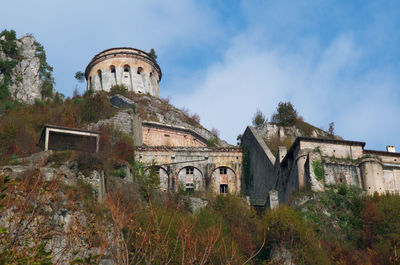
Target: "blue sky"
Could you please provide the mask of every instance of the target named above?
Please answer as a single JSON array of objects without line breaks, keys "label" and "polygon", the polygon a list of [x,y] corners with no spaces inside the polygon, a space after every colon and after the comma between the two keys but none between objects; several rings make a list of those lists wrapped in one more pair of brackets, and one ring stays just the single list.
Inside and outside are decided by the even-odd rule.
[{"label": "blue sky", "polygon": [[399,84],[400,64],[400,1],[260,1],[176,0],[144,1],[120,0],[108,1],[98,0],[94,1],[15,0],[2,3],[0,21],[1,28],[16,30],[19,36],[30,32],[45,47],[49,64],[53,66],[56,83],[56,89],[69,97],[77,85],[82,93],[84,86],[74,80],[74,72],[83,70],[94,55],[109,47],[130,46],[145,50],[155,48],[163,74],[160,92],[162,98],[171,97],[171,102],[179,107],[186,107],[200,115],[202,124],[209,129],[217,128],[224,139],[233,144],[236,138],[249,125],[257,107],[269,118],[280,101],[291,101],[307,122],[326,129],[331,121],[335,122],[336,133],[348,140],[367,141],[367,148],[383,150],[386,145],[396,145],[400,151],[400,124],[398,116],[400,112],[400,88]]}]

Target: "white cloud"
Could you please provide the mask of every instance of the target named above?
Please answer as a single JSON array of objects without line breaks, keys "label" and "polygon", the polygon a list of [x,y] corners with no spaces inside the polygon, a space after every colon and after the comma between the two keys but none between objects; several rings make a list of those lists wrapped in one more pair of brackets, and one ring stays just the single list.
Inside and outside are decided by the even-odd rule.
[{"label": "white cloud", "polygon": [[[254,113],[258,107],[269,117],[274,111],[279,101],[291,101],[305,119],[314,125],[328,127],[328,122],[335,121],[337,132],[347,139],[368,141],[375,148],[383,148],[385,143],[378,140],[380,136],[390,143],[400,143],[395,132],[400,126],[391,121],[389,117],[400,110],[399,103],[391,94],[395,91],[397,78],[390,72],[383,69],[370,69],[358,73],[364,58],[363,50],[355,43],[352,34],[341,34],[325,47],[319,46],[315,52],[318,56],[308,56],[308,47],[302,47],[293,53],[271,43],[262,48],[255,40],[245,34],[236,38],[230,48],[225,52],[224,60],[211,66],[207,71],[202,81],[194,85],[193,92],[178,96],[175,101],[177,105],[187,106],[202,117],[202,123],[209,128],[215,127],[219,129],[222,137],[234,144],[238,134],[243,132],[246,126],[250,124]],[[309,41],[302,44],[307,45]]]}]

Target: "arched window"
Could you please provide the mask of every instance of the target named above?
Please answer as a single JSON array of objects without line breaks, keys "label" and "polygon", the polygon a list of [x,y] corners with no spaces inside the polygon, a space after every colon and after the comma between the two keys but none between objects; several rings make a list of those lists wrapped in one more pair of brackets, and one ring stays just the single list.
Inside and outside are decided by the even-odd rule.
[{"label": "arched window", "polygon": [[143,68],[142,67],[138,67],[137,74],[141,74],[143,72]]},{"label": "arched window", "polygon": [[110,68],[111,74],[114,79],[115,85],[117,84],[117,79],[115,66],[113,65],[111,65]]},{"label": "arched window", "polygon": [[98,73],[100,83],[101,89],[103,89],[102,74],[102,72],[99,68]]},{"label": "arched window", "polygon": [[124,67],[124,71],[125,73],[129,73],[130,72],[130,68],[129,65],[125,65]]},{"label": "arched window", "polygon": [[150,72],[150,77],[152,77],[153,76],[153,72]]}]

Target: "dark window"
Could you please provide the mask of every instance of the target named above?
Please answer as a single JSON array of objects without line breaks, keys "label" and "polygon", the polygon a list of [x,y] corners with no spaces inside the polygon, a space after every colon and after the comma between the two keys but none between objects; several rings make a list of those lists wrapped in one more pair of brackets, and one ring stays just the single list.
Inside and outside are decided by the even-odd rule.
[{"label": "dark window", "polygon": [[226,175],[227,173],[227,168],[225,167],[221,167],[220,170],[220,175]]},{"label": "dark window", "polygon": [[113,66],[110,67],[111,73],[115,73],[115,66],[111,65]]},{"label": "dark window", "polygon": [[193,175],[194,173],[194,167],[186,167],[186,174],[189,175]]},{"label": "dark window", "polygon": [[98,74],[101,88],[103,88],[102,75],[102,74],[101,70],[98,70]]},{"label": "dark window", "polygon": [[127,65],[125,65],[124,68],[124,72],[129,72],[130,67]]},{"label": "dark window", "polygon": [[228,185],[226,184],[220,184],[220,192],[221,194],[225,194],[228,193]]},{"label": "dark window", "polygon": [[141,74],[143,72],[143,68],[142,67],[138,67],[137,74]]},{"label": "dark window", "polygon": [[194,188],[194,183],[189,183],[189,182],[185,184],[186,191],[187,190],[193,190]]}]

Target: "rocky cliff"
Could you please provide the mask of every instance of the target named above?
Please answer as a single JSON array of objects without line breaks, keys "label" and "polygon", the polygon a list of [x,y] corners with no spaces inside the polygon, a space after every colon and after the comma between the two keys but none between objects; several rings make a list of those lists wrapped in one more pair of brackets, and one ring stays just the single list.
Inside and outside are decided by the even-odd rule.
[{"label": "rocky cliff", "polygon": [[[0,38],[0,62],[2,66],[8,66],[6,67],[0,67],[0,81],[3,85],[3,90],[9,89],[4,94],[18,101],[31,104],[35,102],[35,98],[40,100],[53,95],[53,79],[51,75],[52,68],[46,63],[46,57],[42,46],[36,42],[34,37],[30,35],[24,36],[19,39],[15,39],[15,32],[12,31],[8,32],[4,31]],[[15,47],[10,49],[10,46],[14,46]]]}]

